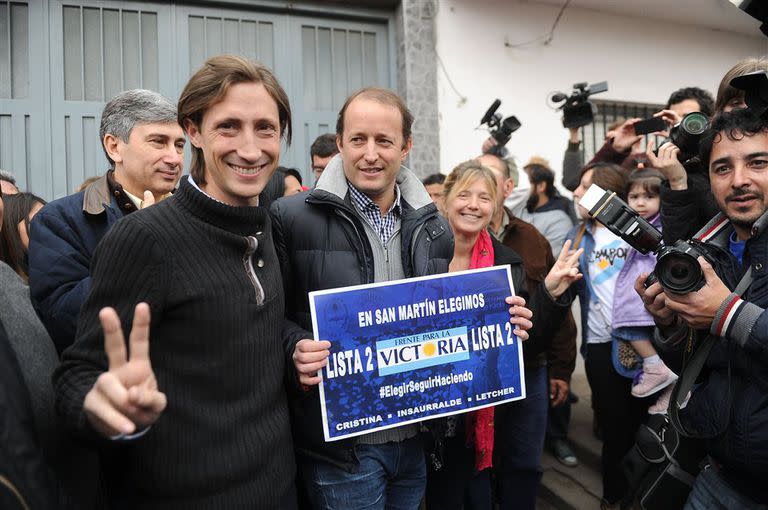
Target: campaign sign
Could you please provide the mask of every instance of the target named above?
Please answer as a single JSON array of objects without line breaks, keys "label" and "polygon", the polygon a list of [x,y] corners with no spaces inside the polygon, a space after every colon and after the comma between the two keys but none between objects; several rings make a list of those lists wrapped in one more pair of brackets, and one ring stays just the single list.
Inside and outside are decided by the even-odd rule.
[{"label": "campaign sign", "polygon": [[508,265],[439,275],[313,292],[309,294],[315,339],[331,341],[329,362],[323,370],[320,391],[325,439],[331,441],[424,420],[458,413],[525,398],[522,344],[514,334],[505,297],[515,294]]}]

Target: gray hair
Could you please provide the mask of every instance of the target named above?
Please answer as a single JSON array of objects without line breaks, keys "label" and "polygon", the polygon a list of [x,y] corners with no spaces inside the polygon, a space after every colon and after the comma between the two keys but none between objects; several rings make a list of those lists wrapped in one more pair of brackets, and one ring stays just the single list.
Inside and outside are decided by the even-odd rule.
[{"label": "gray hair", "polygon": [[[175,104],[157,92],[143,89],[134,89],[122,92],[112,98],[106,105],[102,113],[99,133],[102,146],[105,135],[110,134],[127,143],[134,127],[138,124],[168,124],[177,123],[177,110]],[[106,156],[112,167],[115,167],[104,146],[103,148]]]},{"label": "gray hair", "polygon": [[15,175],[5,170],[0,169],[0,181],[5,181],[10,183],[14,185],[15,187],[16,183],[16,180]]}]

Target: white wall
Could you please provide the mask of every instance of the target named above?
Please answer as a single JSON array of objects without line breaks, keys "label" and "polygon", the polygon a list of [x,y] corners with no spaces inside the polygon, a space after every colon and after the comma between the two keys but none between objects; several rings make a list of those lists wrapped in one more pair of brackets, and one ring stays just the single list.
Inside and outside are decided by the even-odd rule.
[{"label": "white wall", "polygon": [[[511,44],[528,41],[548,32],[558,12],[559,7],[511,0],[440,0],[437,21],[437,50],[454,85],[467,100],[461,105],[442,69],[438,69],[438,84],[440,123],[441,170],[446,173],[459,162],[477,155],[487,132],[474,130],[484,112],[495,97],[503,100],[500,110],[505,116],[516,115],[524,125],[511,137],[508,147],[522,165],[534,154],[547,158],[559,175],[568,134],[561,124],[560,113],[547,108],[546,97],[553,91],[570,92],[573,82],[608,80],[610,89],[594,98],[636,102],[665,103],[670,93],[683,86],[699,86],[715,94],[721,77],[735,62],[745,57],[768,54],[768,39],[757,32],[754,36],[603,13],[592,10],[570,8],[566,10],[549,45],[532,45],[521,48],[505,48],[505,41]],[[734,16],[745,16],[734,7]],[[528,186],[524,177],[519,185]]]}]

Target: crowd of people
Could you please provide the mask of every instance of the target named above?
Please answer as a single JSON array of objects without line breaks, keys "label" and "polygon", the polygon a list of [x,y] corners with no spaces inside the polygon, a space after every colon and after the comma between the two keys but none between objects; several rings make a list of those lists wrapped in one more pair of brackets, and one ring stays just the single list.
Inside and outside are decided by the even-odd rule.
[{"label": "crowd of people", "polygon": [[[579,465],[567,438],[573,394],[569,387],[577,356],[577,318],[594,415],[593,430],[601,442],[602,508],[632,508],[645,491],[625,469],[639,427],[655,417],[674,422],[699,455],[686,474],[693,482],[684,508],[768,508],[764,476],[768,469],[768,287],[765,270],[768,198],[768,114],[746,105],[744,93],[730,84],[733,78],[768,68],[765,58],[740,61],[723,78],[715,98],[698,86],[676,90],[658,115],[671,127],[693,111],[710,118],[697,154],[684,158],[672,140],[659,145],[634,132],[635,118],[611,125],[602,148],[584,165],[578,129],[571,129],[563,164],[562,186],[573,192],[574,202],[559,193],[550,163],[536,156],[522,166],[530,187],[521,190],[516,161],[491,138],[454,168],[422,179],[404,165],[413,144],[413,114],[393,91],[369,86],[349,96],[338,114],[336,132],[320,135],[309,148],[314,184],[305,187],[299,169],[279,167],[281,142],[291,143],[291,110],[287,94],[268,67],[240,57],[224,55],[208,59],[186,84],[176,105],[154,91],[135,89],[117,94],[103,108],[99,136],[110,168],[68,196],[49,202],[17,187],[12,173],[0,173],[0,506],[9,509],[175,508],[480,509],[535,509],[545,443],[565,466]],[[516,294],[501,302],[523,347],[525,399],[334,441],[324,440],[319,388],[335,339],[314,339],[309,292],[502,265],[509,267]],[[627,201],[640,217],[659,229],[668,245],[685,238],[700,252],[702,286],[680,295],[647,278],[657,264],[655,254],[641,252],[592,217],[579,203],[593,184]],[[706,348],[704,368],[691,392],[677,383],[690,379],[689,353]],[[184,147],[191,144],[192,161],[185,166]],[[578,297],[580,318],[570,311]]]}]

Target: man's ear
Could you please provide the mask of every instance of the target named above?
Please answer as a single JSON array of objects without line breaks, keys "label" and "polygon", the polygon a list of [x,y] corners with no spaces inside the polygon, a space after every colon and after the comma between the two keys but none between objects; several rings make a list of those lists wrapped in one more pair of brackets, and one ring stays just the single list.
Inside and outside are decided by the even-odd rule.
[{"label": "man's ear", "polygon": [[200,130],[196,124],[189,118],[185,118],[183,127],[192,145],[197,148],[200,148]]},{"label": "man's ear", "polygon": [[413,141],[412,137],[409,137],[405,144],[404,144],[403,148],[401,152],[401,161],[404,161],[411,150],[412,149]]},{"label": "man's ear", "polygon": [[504,197],[506,198],[510,196],[514,190],[514,182],[512,178],[507,178],[506,180],[505,178],[502,188],[502,192]]},{"label": "man's ear", "polygon": [[122,156],[119,150],[120,144],[124,142],[116,136],[108,133],[104,135],[103,141],[103,145],[110,159],[115,163],[122,163]]},{"label": "man's ear", "polygon": [[336,134],[336,143],[338,151],[341,152],[343,144],[342,143],[342,139],[341,135]]}]

